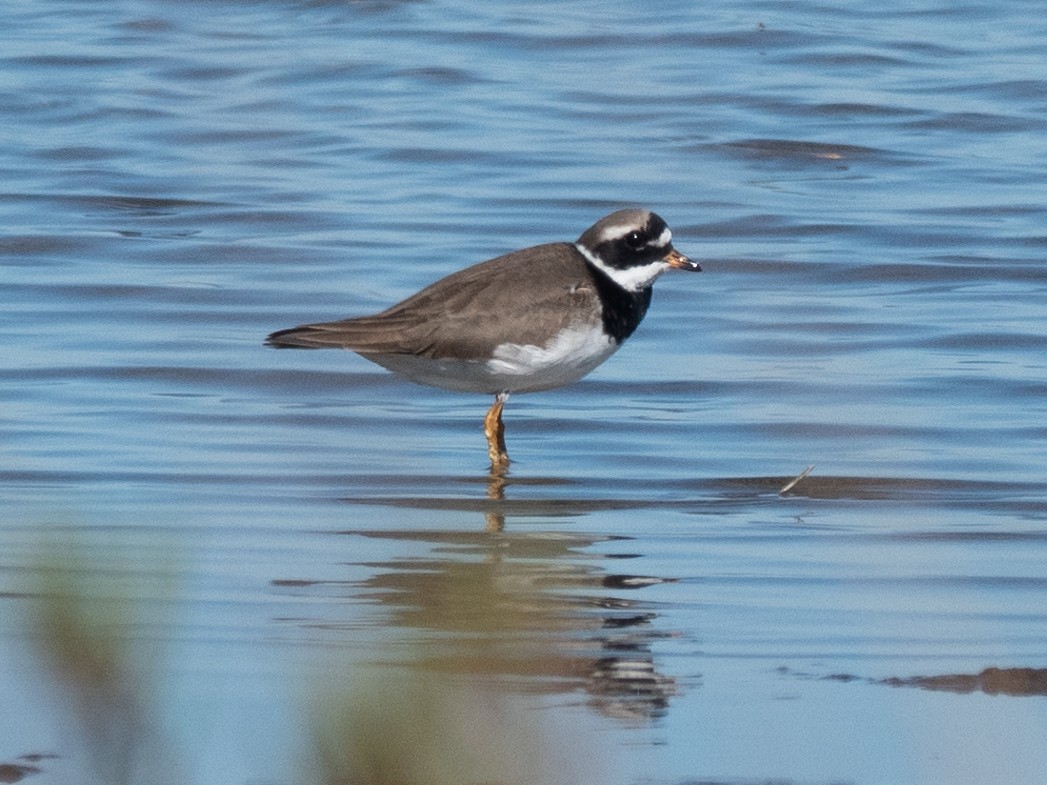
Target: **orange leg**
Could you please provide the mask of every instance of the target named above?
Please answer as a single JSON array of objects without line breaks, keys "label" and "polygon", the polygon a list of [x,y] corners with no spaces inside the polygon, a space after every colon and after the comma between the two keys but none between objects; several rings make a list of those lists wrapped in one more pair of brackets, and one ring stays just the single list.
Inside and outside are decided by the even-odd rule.
[{"label": "orange leg", "polygon": [[497,395],[494,403],[485,416],[484,429],[487,440],[492,472],[504,472],[507,468],[510,461],[506,447],[504,435],[504,424],[502,418],[502,412],[508,393],[503,392]]}]

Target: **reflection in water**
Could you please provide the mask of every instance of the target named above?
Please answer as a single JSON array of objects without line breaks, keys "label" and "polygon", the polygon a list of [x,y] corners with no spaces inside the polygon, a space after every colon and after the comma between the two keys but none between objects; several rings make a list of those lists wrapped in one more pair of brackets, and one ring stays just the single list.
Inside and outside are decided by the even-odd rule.
[{"label": "reflection in water", "polygon": [[487,532],[500,532],[504,530],[505,523],[504,506],[504,493],[508,478],[508,470],[507,465],[493,463],[489,474],[486,497],[491,503],[485,511],[486,527]]},{"label": "reflection in water", "polygon": [[[657,577],[605,572],[599,561],[637,558],[636,553],[596,555],[586,550],[595,544],[623,538],[543,531],[514,533],[505,531],[507,475],[491,473],[483,506],[484,532],[462,528],[446,531],[341,531],[341,535],[419,543],[433,546],[425,556],[396,555],[384,561],[360,563],[370,575],[351,585],[354,597],[385,606],[392,628],[425,632],[420,651],[413,651],[429,669],[519,680],[528,688],[556,694],[584,689],[591,705],[604,715],[646,721],[665,713],[676,683],[656,670],[651,643],[664,634],[656,629],[657,615],[654,606],[624,594],[666,581]],[[517,499],[511,510],[526,514],[527,502]],[[454,500],[441,499],[442,509],[454,508]],[[412,500],[425,509],[431,500]],[[535,501],[536,508],[545,508],[549,500]],[[413,501],[400,498],[397,504],[410,505]],[[473,501],[462,505],[475,510]]]},{"label": "reflection in water", "polygon": [[593,706],[608,716],[649,719],[664,713],[675,683],[656,671],[650,643],[661,635],[653,626],[658,614],[640,600],[605,593],[607,583],[626,589],[660,582],[654,578],[632,583],[606,574],[581,550],[597,542],[599,538],[537,534],[425,532],[344,532],[365,537],[403,539],[440,545],[429,558],[401,557],[367,565],[375,574],[353,587],[358,595],[386,606],[392,626],[426,632],[420,656],[427,668],[448,672],[524,680],[527,687],[551,693],[585,689]]}]

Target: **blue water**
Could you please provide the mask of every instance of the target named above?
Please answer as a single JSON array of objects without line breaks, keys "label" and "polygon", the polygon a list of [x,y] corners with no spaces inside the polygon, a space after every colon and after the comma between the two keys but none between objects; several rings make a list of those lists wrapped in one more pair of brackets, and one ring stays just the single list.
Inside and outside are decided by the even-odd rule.
[{"label": "blue water", "polygon": [[[491,750],[485,773],[453,781],[649,783],[1026,783],[1042,779],[1047,711],[1043,688],[927,689],[910,680],[1047,669],[1047,24],[1038,2],[948,3],[538,3],[340,2],[96,3],[44,0],[0,9],[0,322],[5,340],[0,373],[0,686],[0,764],[21,767],[28,782],[327,783],[316,754],[317,704],[347,685],[433,683],[445,694],[450,737],[394,719],[405,758],[435,739],[456,759]],[[410,385],[349,352],[274,352],[261,342],[275,328],[377,311],[451,271],[518,247],[574,238],[606,212],[637,204],[658,211],[705,273],[660,279],[646,322],[615,357],[572,388],[511,398],[505,415],[513,467],[505,485],[489,482],[480,422],[489,400]],[[46,631],[48,597],[82,597],[82,621],[122,662],[95,693],[75,676],[87,654],[61,659]],[[777,491],[810,464],[814,470],[783,497]]]}]

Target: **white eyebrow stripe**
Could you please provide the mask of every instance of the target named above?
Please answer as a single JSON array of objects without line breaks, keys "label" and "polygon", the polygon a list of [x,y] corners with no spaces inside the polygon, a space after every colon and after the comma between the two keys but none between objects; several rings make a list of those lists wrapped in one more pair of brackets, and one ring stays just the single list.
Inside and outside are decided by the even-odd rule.
[{"label": "white eyebrow stripe", "polygon": [[667,226],[657,239],[651,241],[646,244],[646,247],[666,247],[670,245],[672,240],[672,234],[669,228]]},{"label": "white eyebrow stripe", "polygon": [[[599,242],[602,243],[617,240],[634,231],[640,231],[643,227],[637,228],[635,224],[620,224],[606,227],[601,231]],[[658,237],[646,243],[646,247],[666,247],[672,242],[672,233],[667,226]]]},{"label": "white eyebrow stripe", "polygon": [[616,240],[621,238],[633,231],[637,231],[637,226],[631,224],[621,224],[604,227],[601,231],[599,238],[600,243]]}]

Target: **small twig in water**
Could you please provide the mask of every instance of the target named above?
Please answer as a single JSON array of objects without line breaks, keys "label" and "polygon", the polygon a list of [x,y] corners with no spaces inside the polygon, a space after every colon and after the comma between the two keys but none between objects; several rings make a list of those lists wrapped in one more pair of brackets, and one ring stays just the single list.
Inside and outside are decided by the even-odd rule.
[{"label": "small twig in water", "polygon": [[811,465],[806,466],[800,474],[790,481],[779,490],[779,495],[784,495],[792,489],[802,480],[808,476],[812,472],[816,465],[811,464]]}]

